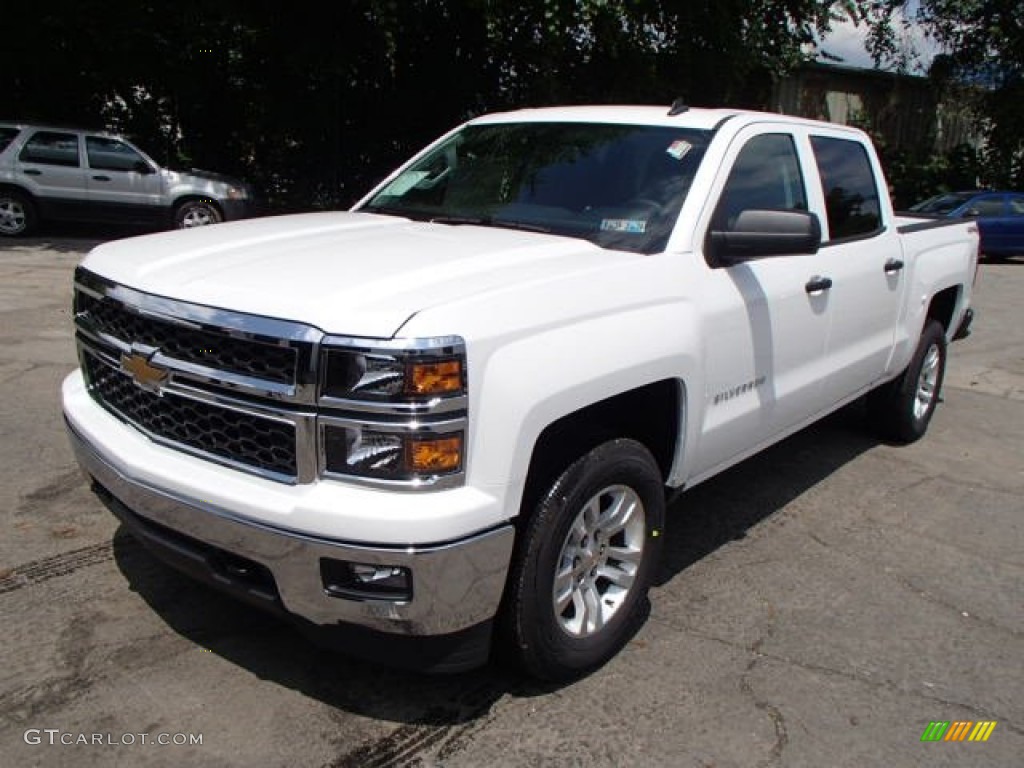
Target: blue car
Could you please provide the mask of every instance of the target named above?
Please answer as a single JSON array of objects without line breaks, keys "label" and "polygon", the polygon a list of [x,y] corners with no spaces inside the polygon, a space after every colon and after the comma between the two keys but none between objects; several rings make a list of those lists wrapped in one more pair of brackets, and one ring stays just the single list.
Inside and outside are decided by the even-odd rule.
[{"label": "blue car", "polygon": [[958,218],[976,218],[979,226],[982,254],[986,256],[1005,257],[1024,254],[1024,193],[999,191],[976,191],[946,193],[911,206],[911,212]]}]

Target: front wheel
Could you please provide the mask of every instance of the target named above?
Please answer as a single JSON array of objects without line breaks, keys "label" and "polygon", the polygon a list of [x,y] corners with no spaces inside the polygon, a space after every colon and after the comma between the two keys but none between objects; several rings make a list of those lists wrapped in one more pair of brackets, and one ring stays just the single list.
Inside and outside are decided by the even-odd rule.
[{"label": "front wheel", "polygon": [[175,227],[180,229],[211,225],[221,222],[223,218],[219,209],[215,204],[202,200],[190,200],[179,205],[175,211],[174,219]]},{"label": "front wheel", "polygon": [[907,368],[902,375],[872,392],[867,399],[870,417],[877,430],[885,437],[900,443],[911,443],[921,438],[925,433],[939,401],[947,354],[947,344],[943,327],[938,321],[932,320],[925,325],[917,348]]},{"label": "front wheel", "polygon": [[660,471],[649,451],[637,441],[619,438],[598,446],[569,466],[551,485],[531,513],[511,576],[506,620],[508,639],[526,671],[541,679],[561,681],[577,678],[607,661],[626,643],[637,625],[660,551],[665,503]]}]

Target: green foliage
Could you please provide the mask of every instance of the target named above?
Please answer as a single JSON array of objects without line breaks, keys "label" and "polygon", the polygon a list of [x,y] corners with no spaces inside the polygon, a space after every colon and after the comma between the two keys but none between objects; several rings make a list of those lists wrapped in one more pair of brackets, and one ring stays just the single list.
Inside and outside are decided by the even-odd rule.
[{"label": "green foliage", "polygon": [[[4,117],[110,128],[129,134],[161,162],[204,167],[247,177],[261,189],[277,210],[348,205],[409,153],[457,122],[484,111],[556,103],[670,103],[677,95],[694,105],[764,107],[768,102],[772,79],[813,55],[813,39],[841,17],[872,18],[882,40],[884,9],[899,4],[889,0],[718,0],[714,3],[655,0],[338,0],[332,2],[245,0],[155,2],[151,0],[51,0],[46,4],[14,3],[5,8],[0,64],[11,75],[5,84]],[[1024,97],[1010,105],[999,98],[982,107],[989,127],[988,165],[1020,175],[1019,139],[1011,129]],[[946,6],[1012,6],[1010,0],[975,1],[930,0],[922,6],[935,12],[936,33],[955,40],[961,29],[937,22]],[[1020,88],[1019,65],[1007,78],[998,88]],[[1007,44],[994,37],[989,48],[1001,52]]]},{"label": "green foliage", "polygon": [[[947,50],[947,55],[937,59],[931,73],[933,79],[944,92],[945,99],[963,104],[972,111],[981,128],[985,140],[980,159],[980,176],[985,184],[995,187],[1024,188],[1024,8],[1020,0],[920,0],[915,19]],[[894,11],[899,7],[908,12],[912,4],[906,0],[871,0],[864,15],[872,26],[873,52],[877,61],[892,59],[896,29]]]}]

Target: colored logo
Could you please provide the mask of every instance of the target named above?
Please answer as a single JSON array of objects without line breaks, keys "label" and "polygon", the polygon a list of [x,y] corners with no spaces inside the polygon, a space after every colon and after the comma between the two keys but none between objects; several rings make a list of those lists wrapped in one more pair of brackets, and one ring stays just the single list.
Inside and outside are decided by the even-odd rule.
[{"label": "colored logo", "polygon": [[159,394],[161,385],[168,379],[168,371],[150,363],[147,355],[134,353],[129,355],[121,355],[121,368],[132,377],[133,382],[142,389]]},{"label": "colored logo", "polygon": [[940,741],[955,742],[969,741],[974,742],[983,742],[988,740],[998,721],[933,721],[928,724],[921,737],[921,742],[936,742]]}]

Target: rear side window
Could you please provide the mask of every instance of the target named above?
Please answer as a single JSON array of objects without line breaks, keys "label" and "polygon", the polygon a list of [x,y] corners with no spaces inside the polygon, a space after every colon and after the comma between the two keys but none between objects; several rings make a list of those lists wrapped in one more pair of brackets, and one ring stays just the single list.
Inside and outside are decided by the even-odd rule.
[{"label": "rear side window", "polygon": [[78,138],[76,134],[45,131],[41,131],[34,134],[21,151],[18,159],[22,162],[77,167],[79,166],[79,157]]},{"label": "rear side window", "polygon": [[0,126],[0,152],[4,151],[19,133],[19,129],[10,127]]},{"label": "rear side window", "polygon": [[822,182],[829,228],[830,240],[835,240],[865,235],[878,231],[881,227],[881,217],[877,183],[864,145],[854,141],[817,136],[810,138]]}]

